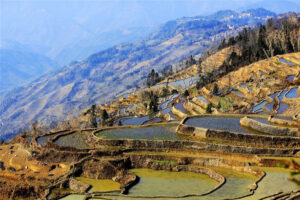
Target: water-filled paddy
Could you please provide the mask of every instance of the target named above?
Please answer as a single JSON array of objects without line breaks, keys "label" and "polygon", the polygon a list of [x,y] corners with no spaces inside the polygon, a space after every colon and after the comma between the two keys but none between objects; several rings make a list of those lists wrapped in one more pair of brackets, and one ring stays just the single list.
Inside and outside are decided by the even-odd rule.
[{"label": "water-filled paddy", "polygon": [[37,139],[37,143],[43,146],[44,146],[49,138],[52,138],[62,133],[56,133],[58,134],[54,134],[40,137]]},{"label": "water-filled paddy", "polygon": [[130,117],[121,121],[122,123],[122,125],[141,125],[144,121],[149,120],[149,116],[137,117],[138,118],[131,116],[133,117]]},{"label": "water-filled paddy", "polygon": [[85,195],[74,194],[70,194],[72,195],[69,195],[65,197],[60,199],[61,200],[83,200],[85,197]]},{"label": "water-filled paddy", "polygon": [[62,146],[67,146],[76,148],[81,149],[89,148],[85,141],[86,139],[86,135],[83,133],[79,132],[75,132],[75,133],[64,136],[59,137],[58,139],[53,142],[56,144]]},{"label": "water-filled paddy", "polygon": [[295,75],[288,75],[286,78],[286,80],[291,81],[293,81],[295,77]]},{"label": "water-filled paddy", "polygon": [[279,110],[278,108],[277,114],[281,114],[286,110],[290,107],[289,106],[283,103],[280,103],[279,106]]},{"label": "water-filled paddy", "polygon": [[282,58],[279,58],[280,61],[287,64],[291,66],[294,66],[295,64],[288,61]]},{"label": "water-filled paddy", "polygon": [[280,168],[262,168],[266,173],[266,175],[262,181],[258,184],[258,188],[255,193],[254,196],[247,198],[244,199],[246,200],[259,199],[266,196],[280,192],[289,192],[295,190],[300,189],[300,187],[296,185],[297,184],[289,180],[290,176],[289,170]]},{"label": "water-filled paddy", "polygon": [[[247,129],[247,130],[240,126],[240,118],[222,117],[201,117],[197,118],[190,118],[184,123],[187,125],[211,129],[222,130],[234,132],[249,134],[254,133]],[[267,119],[263,118],[255,118],[253,119],[264,123],[268,123]]]},{"label": "water-filled paddy", "polygon": [[262,112],[263,111],[263,107],[266,103],[266,101],[264,101],[260,103],[252,108],[252,112],[254,113],[258,112]]},{"label": "water-filled paddy", "polygon": [[[135,169],[132,171],[141,177],[141,181],[129,191],[129,195],[143,195],[147,196],[170,195],[176,195],[180,196],[186,194],[200,194],[209,191],[219,184],[205,175],[198,174],[187,172],[177,172],[157,171],[145,169]],[[178,198],[185,200],[212,200],[230,198],[239,197],[245,195],[249,193],[248,186],[253,183],[258,178],[250,174],[243,173],[227,169],[213,168],[215,170],[226,178],[226,183],[220,188],[214,192],[206,196],[200,197],[196,197]],[[175,198],[155,198],[161,200],[171,200]],[[130,199],[130,197],[127,198],[123,197],[119,197],[116,199]],[[142,200],[144,198],[137,198],[138,200]]]},{"label": "water-filled paddy", "polygon": [[298,98],[299,96],[297,93],[298,88],[296,87],[297,88],[292,88],[286,95],[287,98]]},{"label": "water-filled paddy", "polygon": [[239,92],[235,89],[231,90],[237,95],[241,97],[244,97],[244,95]]},{"label": "water-filled paddy", "polygon": [[87,192],[103,192],[112,191],[116,191],[120,189],[120,183],[112,181],[111,179],[94,179],[82,177],[77,177],[76,179],[84,183],[91,185],[91,189]]},{"label": "water-filled paddy", "polygon": [[216,180],[210,179],[207,175],[189,172],[172,172],[160,170],[142,169],[133,169],[131,171],[140,177],[140,182],[136,185],[129,191],[129,195],[139,195],[152,196],[165,195],[178,196],[188,194],[199,194],[204,193],[212,189],[219,184]]},{"label": "water-filled paddy", "polygon": [[164,125],[166,126],[152,127],[132,128],[114,129],[103,131],[96,134],[97,137],[108,139],[137,139],[158,140],[178,140],[179,138],[176,132],[175,133],[176,127],[176,125]]},{"label": "water-filled paddy", "polygon": [[185,108],[184,110],[183,103],[185,102],[181,102],[181,103],[176,104],[174,107],[184,113],[186,113]]}]

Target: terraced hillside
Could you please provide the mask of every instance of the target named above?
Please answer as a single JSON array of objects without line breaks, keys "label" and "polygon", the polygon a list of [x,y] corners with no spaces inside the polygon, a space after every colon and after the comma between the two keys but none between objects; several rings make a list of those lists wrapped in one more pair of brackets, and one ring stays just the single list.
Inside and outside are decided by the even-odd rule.
[{"label": "terraced hillside", "polygon": [[150,35],[148,39],[138,42],[119,45],[97,53],[82,61],[63,68],[54,73],[42,77],[25,86],[13,91],[6,96],[1,103],[0,110],[0,117],[3,123],[0,129],[1,136],[12,134],[27,126],[31,121],[38,120],[45,124],[61,119],[68,114],[78,114],[80,110],[94,103],[101,103],[130,88],[135,88],[142,85],[147,74],[151,68],[160,70],[166,66],[192,54],[195,55],[201,53],[213,42],[217,41],[225,36],[234,35],[245,27],[255,25],[264,21],[275,14],[262,9],[260,13],[253,10],[238,13],[231,11],[219,12],[213,15],[206,17],[196,17],[184,18],[168,22],[162,26],[159,30]]}]

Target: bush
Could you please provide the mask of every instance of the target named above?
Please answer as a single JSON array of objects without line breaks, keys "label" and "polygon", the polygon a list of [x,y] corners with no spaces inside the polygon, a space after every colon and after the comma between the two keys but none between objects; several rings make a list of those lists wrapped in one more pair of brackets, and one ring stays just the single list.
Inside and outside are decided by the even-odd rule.
[{"label": "bush", "polygon": [[212,103],[210,103],[207,105],[206,112],[207,113],[212,113]]}]

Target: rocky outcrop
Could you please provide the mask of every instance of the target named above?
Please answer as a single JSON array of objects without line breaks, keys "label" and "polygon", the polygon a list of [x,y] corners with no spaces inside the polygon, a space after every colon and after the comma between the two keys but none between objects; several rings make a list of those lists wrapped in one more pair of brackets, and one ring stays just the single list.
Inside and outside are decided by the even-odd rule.
[{"label": "rocky outcrop", "polygon": [[77,180],[73,178],[70,178],[69,181],[69,188],[74,191],[81,194],[85,193],[90,187],[91,186],[87,184]]},{"label": "rocky outcrop", "polygon": [[300,136],[300,132],[299,129],[294,128],[278,127],[262,123],[252,119],[245,117],[240,120],[240,124],[243,126],[256,130],[260,132],[266,133],[279,136],[287,136],[298,137]]}]

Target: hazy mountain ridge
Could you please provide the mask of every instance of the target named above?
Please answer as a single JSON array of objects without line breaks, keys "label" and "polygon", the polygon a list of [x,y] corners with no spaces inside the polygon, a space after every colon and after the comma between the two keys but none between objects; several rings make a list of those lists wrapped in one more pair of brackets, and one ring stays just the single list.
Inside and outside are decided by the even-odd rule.
[{"label": "hazy mountain ridge", "polygon": [[21,85],[33,80],[33,77],[36,77],[55,69],[58,67],[58,64],[54,61],[47,57],[39,54],[26,51],[19,51],[7,49],[0,49],[0,72],[1,70],[0,78],[1,82],[0,83],[0,96],[11,89],[17,86],[17,85]]},{"label": "hazy mountain ridge", "polygon": [[[69,113],[75,114],[84,108],[94,103],[101,103],[129,88],[140,86],[144,83],[144,79],[152,68],[159,70],[171,63],[179,60],[192,54],[198,54],[202,52],[214,41],[229,35],[235,34],[246,26],[264,22],[270,13],[264,9],[265,14],[261,13],[258,16],[254,15],[244,15],[244,13],[239,13],[236,17],[222,21],[216,20],[217,14],[206,17],[201,17],[183,18],[168,22],[159,28],[159,30],[151,34],[146,40],[138,42],[122,44],[108,49],[92,55],[85,60],[61,69],[56,72],[38,79],[27,86],[19,89],[12,92],[2,101],[0,109],[0,116],[4,124],[0,129],[3,135],[15,132],[33,120],[39,120],[48,123],[52,120],[61,118]],[[219,17],[220,19],[229,18],[233,13],[229,12]]]}]

